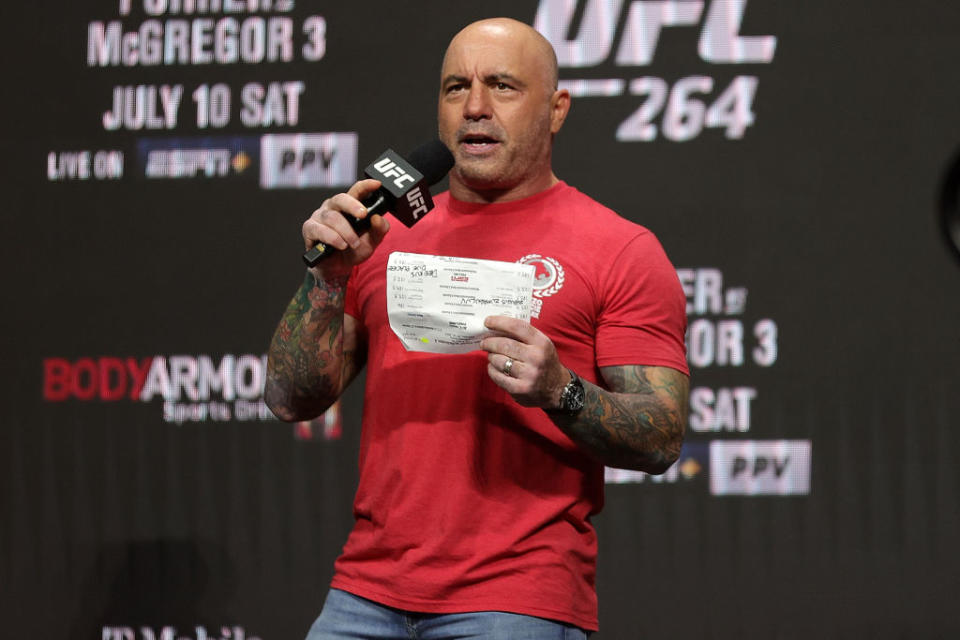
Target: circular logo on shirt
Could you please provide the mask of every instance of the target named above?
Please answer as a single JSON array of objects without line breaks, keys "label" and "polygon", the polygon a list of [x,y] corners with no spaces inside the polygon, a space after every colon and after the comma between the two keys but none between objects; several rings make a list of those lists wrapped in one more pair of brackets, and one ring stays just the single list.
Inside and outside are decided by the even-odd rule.
[{"label": "circular logo on shirt", "polygon": [[538,254],[528,254],[517,261],[518,263],[531,265],[535,267],[533,293],[534,297],[544,297],[551,296],[556,293],[562,288],[565,278],[564,269],[556,259]]}]

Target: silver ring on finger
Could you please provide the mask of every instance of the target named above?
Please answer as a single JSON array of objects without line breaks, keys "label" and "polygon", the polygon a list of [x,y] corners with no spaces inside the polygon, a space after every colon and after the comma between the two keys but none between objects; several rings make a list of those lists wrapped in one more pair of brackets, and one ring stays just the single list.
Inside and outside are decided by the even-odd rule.
[{"label": "silver ring on finger", "polygon": [[513,368],[514,362],[511,358],[507,357],[507,358],[503,366],[502,371],[505,375],[510,376]]}]

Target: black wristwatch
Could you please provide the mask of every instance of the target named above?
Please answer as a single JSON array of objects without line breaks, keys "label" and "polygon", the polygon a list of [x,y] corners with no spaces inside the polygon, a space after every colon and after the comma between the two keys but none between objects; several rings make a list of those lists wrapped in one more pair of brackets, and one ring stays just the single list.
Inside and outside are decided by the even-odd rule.
[{"label": "black wristwatch", "polygon": [[548,410],[552,412],[566,414],[570,415],[578,413],[584,406],[584,398],[585,394],[583,384],[581,380],[575,372],[568,370],[571,375],[571,379],[561,392],[559,408]]}]

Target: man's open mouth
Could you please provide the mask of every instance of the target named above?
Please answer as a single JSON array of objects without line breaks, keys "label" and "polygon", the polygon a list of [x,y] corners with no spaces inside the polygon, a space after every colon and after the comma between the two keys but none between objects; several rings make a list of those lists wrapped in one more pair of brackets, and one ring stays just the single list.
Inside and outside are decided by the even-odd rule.
[{"label": "man's open mouth", "polygon": [[476,152],[482,152],[491,149],[501,141],[486,134],[477,133],[475,134],[466,134],[461,137],[461,144],[467,151]]}]

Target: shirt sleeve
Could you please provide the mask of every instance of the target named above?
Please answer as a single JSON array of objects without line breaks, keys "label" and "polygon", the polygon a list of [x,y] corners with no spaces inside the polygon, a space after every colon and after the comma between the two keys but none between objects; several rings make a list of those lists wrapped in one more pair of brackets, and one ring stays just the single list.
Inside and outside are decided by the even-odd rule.
[{"label": "shirt sleeve", "polygon": [[598,366],[644,365],[669,367],[690,375],[686,359],[685,334],[687,325],[685,297],[675,269],[655,236],[645,228],[628,243],[612,262],[601,285],[601,306],[597,330],[596,349]]}]

